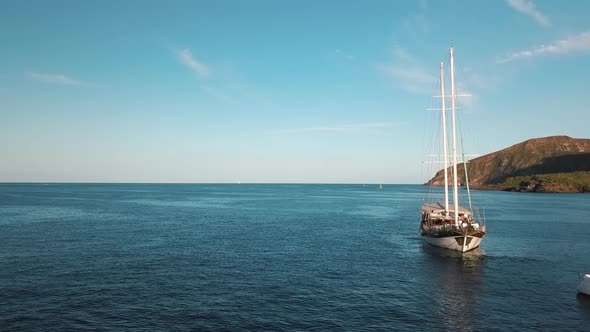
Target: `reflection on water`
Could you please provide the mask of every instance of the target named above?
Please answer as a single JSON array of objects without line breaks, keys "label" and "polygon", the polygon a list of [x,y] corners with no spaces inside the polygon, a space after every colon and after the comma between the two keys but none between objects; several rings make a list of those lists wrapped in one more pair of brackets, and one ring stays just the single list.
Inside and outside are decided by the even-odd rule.
[{"label": "reflection on water", "polygon": [[583,317],[587,320],[590,320],[590,295],[586,295],[578,292],[577,295],[577,302]]},{"label": "reflection on water", "polygon": [[481,284],[482,273],[485,266],[485,256],[483,250],[478,248],[469,252],[465,253],[434,247],[423,243],[423,252],[432,273],[428,277],[438,293],[434,294],[435,303],[433,308],[430,308],[430,313],[436,317],[445,330],[473,331],[478,330],[477,326],[479,289]]}]

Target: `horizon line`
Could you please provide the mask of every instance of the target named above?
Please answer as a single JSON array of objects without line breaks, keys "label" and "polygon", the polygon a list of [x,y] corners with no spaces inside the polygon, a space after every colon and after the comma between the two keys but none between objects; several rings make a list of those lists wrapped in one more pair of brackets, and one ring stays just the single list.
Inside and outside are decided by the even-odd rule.
[{"label": "horizon line", "polygon": [[368,182],[293,182],[109,182],[87,181],[89,182],[81,181],[44,181],[40,182],[28,181],[0,181],[0,185],[5,184],[39,184],[43,185],[56,184],[162,184],[201,185],[201,184],[208,185],[214,184],[219,185],[373,185],[377,186],[382,185],[425,185],[421,183],[390,183]]}]

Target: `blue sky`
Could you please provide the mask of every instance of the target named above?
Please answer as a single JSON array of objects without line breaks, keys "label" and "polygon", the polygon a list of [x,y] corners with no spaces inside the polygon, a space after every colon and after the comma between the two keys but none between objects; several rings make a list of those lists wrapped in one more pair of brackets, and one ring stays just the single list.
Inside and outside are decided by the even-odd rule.
[{"label": "blue sky", "polygon": [[590,80],[590,4],[586,1],[258,1],[247,1],[4,1],[0,3],[0,146],[2,153],[0,181],[67,182],[244,182],[381,183],[420,183],[427,178],[419,166],[427,152],[424,148],[426,122],[431,120],[431,110],[440,60],[448,64],[448,49],[452,41],[456,55],[458,90],[474,95],[461,105],[467,153],[485,154],[534,137],[557,135],[589,138],[590,96],[587,91]]}]

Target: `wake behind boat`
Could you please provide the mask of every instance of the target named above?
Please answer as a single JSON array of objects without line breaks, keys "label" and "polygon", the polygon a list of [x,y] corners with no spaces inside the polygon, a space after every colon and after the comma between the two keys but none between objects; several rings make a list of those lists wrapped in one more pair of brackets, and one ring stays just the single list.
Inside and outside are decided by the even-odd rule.
[{"label": "wake behind boat", "polygon": [[[420,233],[424,241],[432,245],[448,249],[464,252],[478,248],[486,233],[485,226],[473,213],[466,163],[463,159],[469,208],[459,205],[459,186],[457,178],[457,150],[456,127],[456,98],[454,72],[454,51],[452,46],[450,50],[451,80],[451,95],[446,95],[444,84],[444,72],[443,63],[440,64],[440,71],[442,139],[444,166],[444,201],[424,202],[421,209]],[[452,136],[452,171],[453,199],[452,206],[449,202],[449,163],[446,121],[447,116],[445,100],[450,97],[451,102]]]}]

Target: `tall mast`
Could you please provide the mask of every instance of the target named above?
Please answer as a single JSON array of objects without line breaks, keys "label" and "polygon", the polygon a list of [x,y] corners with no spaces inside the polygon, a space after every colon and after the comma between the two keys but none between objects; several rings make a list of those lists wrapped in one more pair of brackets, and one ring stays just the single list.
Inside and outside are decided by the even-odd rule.
[{"label": "tall mast", "polygon": [[447,149],[448,145],[447,141],[446,118],[445,96],[444,77],[444,71],[443,62],[440,62],[440,77],[441,91],[442,105],[441,104],[442,115],[443,142],[444,168],[444,174],[445,190],[444,194],[445,200],[445,212],[448,213],[449,211],[448,183],[448,156]]},{"label": "tall mast", "polygon": [[451,99],[452,121],[452,139],[453,161],[453,188],[454,212],[455,226],[459,225],[458,217],[459,213],[458,191],[457,172],[457,157],[456,134],[456,123],[455,104],[456,96],[455,89],[454,66],[454,52],[452,46],[450,49],[451,81]]}]

